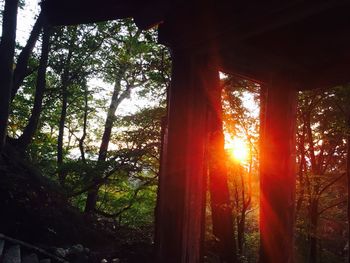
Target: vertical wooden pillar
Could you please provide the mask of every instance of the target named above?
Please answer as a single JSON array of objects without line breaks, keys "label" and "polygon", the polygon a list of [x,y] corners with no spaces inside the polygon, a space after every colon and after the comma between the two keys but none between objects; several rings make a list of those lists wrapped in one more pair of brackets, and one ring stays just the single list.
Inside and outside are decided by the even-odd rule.
[{"label": "vertical wooden pillar", "polygon": [[297,91],[292,88],[273,83],[266,88],[266,103],[262,114],[261,149],[260,174],[260,232],[261,236],[260,253],[260,263],[293,263],[293,257],[294,208],[295,188],[295,137],[296,115]]},{"label": "vertical wooden pillar", "polygon": [[162,168],[161,168],[157,214],[157,224],[156,251],[158,263],[183,263],[188,262],[195,263],[201,261],[203,236],[204,212],[206,185],[205,166],[205,148],[207,129],[207,101],[206,91],[216,79],[218,72],[211,69],[207,59],[202,57],[197,57],[190,53],[173,52],[173,59],[172,80],[168,103],[168,123],[163,146]]}]

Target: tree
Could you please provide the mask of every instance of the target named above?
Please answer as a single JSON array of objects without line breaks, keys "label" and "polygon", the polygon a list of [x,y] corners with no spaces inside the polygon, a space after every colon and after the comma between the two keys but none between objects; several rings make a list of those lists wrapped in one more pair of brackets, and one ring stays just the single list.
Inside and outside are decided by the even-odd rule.
[{"label": "tree", "polygon": [[[99,214],[113,218],[118,219],[119,223],[126,222],[132,223],[142,220],[148,221],[148,224],[153,221],[154,201],[147,200],[146,196],[150,195],[154,198],[156,193],[157,179],[159,167],[160,146],[161,120],[165,113],[164,107],[155,107],[157,108],[143,109],[133,114],[122,117],[116,121],[120,130],[112,137],[112,142],[118,145],[117,149],[110,151],[110,155],[114,157],[116,161],[123,159],[124,163],[124,168],[116,170],[101,187],[105,191],[95,211]],[[144,214],[145,219],[137,218],[136,214]],[[112,198],[118,194],[118,199]],[[140,211],[135,210],[134,207],[138,207]],[[140,203],[141,201],[146,203]]]},{"label": "tree", "polygon": [[37,129],[42,108],[42,104],[45,91],[46,87],[46,75],[48,59],[50,40],[50,28],[45,27],[43,34],[42,47],[41,52],[41,56],[38,71],[36,85],[34,100],[34,104],[30,118],[27,125],[24,130],[21,136],[17,139],[17,144],[24,152],[32,140],[35,133]]},{"label": "tree", "polygon": [[[237,252],[241,259],[247,256],[245,249],[245,237],[247,234],[247,217],[249,213],[253,211],[256,205],[253,202],[253,186],[257,186],[258,162],[258,137],[259,123],[258,116],[252,112],[254,110],[245,105],[244,97],[248,96],[255,101],[256,105],[258,104],[260,86],[252,82],[240,79],[229,75],[223,82],[225,90],[224,94],[225,118],[225,128],[230,137],[239,137],[244,138],[249,149],[248,155],[246,160],[235,160],[231,153],[227,153],[228,157],[229,177],[228,175],[232,201],[233,213],[237,238]],[[235,149],[228,149],[229,152]]]},{"label": "tree", "polygon": [[44,14],[40,13],[36,20],[26,44],[22,49],[17,59],[16,64],[13,75],[13,83],[11,93],[11,100],[12,102],[18,90],[22,84],[25,78],[32,73],[33,69],[28,69],[28,63],[34,47],[38,39],[43,27],[44,21],[43,15]]},{"label": "tree", "polygon": [[320,237],[319,228],[321,216],[329,210],[333,210],[340,206],[345,202],[345,198],[341,195],[342,181],[344,177],[345,163],[345,152],[344,133],[345,121],[337,117],[340,113],[336,103],[335,89],[325,91],[323,90],[317,90],[304,93],[300,95],[299,112],[298,153],[299,172],[298,173],[298,194],[297,211],[301,209],[303,203],[305,203],[308,224],[307,228],[309,244],[308,260],[312,263],[317,262],[318,252],[318,245]]},{"label": "tree", "polygon": [[[119,106],[125,99],[130,98],[131,93],[135,88],[143,86],[148,87],[153,80],[152,71],[156,65],[154,61],[156,57],[151,53],[159,52],[154,46],[152,42],[148,43],[144,40],[152,40],[152,32],[142,33],[129,21],[119,22],[117,28],[122,32],[126,30],[127,34],[121,33],[117,39],[111,39],[108,43],[115,52],[114,57],[108,56],[106,62],[103,66],[106,69],[105,80],[114,83],[114,89],[110,105],[107,112],[107,117],[105,122],[104,129],[98,156],[98,162],[102,162],[106,161],[108,149],[116,111]],[[87,197],[85,212],[89,213],[95,210],[100,185],[95,182],[95,187],[90,190]],[[148,61],[144,59],[145,54],[153,57]],[[95,180],[100,180],[98,175]]]},{"label": "tree", "polygon": [[19,1],[17,0],[6,0],[5,5],[3,17],[2,30],[2,35],[0,45],[0,94],[1,92],[0,101],[0,152],[4,146],[6,138],[7,130],[7,125],[8,121],[11,92],[13,80],[13,66],[15,46],[16,31],[17,17],[17,13]]},{"label": "tree", "polygon": [[218,239],[219,253],[222,262],[237,262],[237,250],[235,240],[235,235],[233,226],[234,222],[233,221],[232,208],[230,200],[230,194],[228,184],[228,177],[227,160],[224,146],[225,142],[224,141],[223,124],[221,100],[222,87],[218,80],[218,85],[212,88],[210,92],[208,92],[210,101],[212,106],[209,109],[208,117],[209,121],[208,148],[209,188],[213,230],[213,235]]},{"label": "tree", "polygon": [[[100,62],[97,54],[100,47],[106,37],[97,29],[97,25],[92,24],[90,25],[82,25],[78,26],[62,27],[56,30],[53,39],[53,45],[49,64],[55,76],[60,79],[60,85],[55,87],[55,91],[57,92],[60,99],[60,107],[58,120],[57,155],[58,177],[61,185],[65,185],[66,175],[66,171],[63,169],[64,161],[67,150],[65,146],[65,139],[68,138],[68,147],[71,141],[70,138],[76,135],[76,131],[70,127],[75,123],[77,124],[77,115],[81,116],[82,106],[89,103],[85,100],[89,98],[87,88],[87,81],[95,72]],[[88,106],[83,106],[86,117],[85,128],[86,132]],[[65,135],[65,130],[68,130],[68,134]]]}]

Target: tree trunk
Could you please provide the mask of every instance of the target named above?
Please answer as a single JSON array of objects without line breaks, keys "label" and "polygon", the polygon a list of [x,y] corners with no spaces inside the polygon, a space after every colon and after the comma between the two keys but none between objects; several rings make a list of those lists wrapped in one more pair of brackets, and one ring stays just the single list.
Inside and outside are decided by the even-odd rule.
[{"label": "tree trunk", "polygon": [[304,177],[304,170],[303,170],[305,162],[305,145],[306,127],[304,123],[303,125],[303,131],[300,139],[299,146],[299,151],[300,157],[298,171],[298,175],[297,173],[299,184],[299,188],[300,190],[296,206],[295,219],[297,219],[298,215],[303,203],[304,199],[305,188]]},{"label": "tree trunk", "polygon": [[87,163],[86,162],[85,154],[84,143],[87,133],[87,120],[89,107],[88,106],[88,89],[86,85],[84,85],[84,106],[83,125],[83,132],[82,136],[79,140],[79,149],[81,154],[81,158],[83,163]]},{"label": "tree trunk", "polygon": [[224,148],[224,139],[222,119],[221,88],[219,81],[219,77],[217,76],[215,85],[208,90],[211,108],[209,106],[209,123],[210,123],[208,152],[209,158],[209,184],[211,205],[213,229],[213,233],[217,239],[221,262],[237,262],[235,241],[234,234],[234,226],[232,206],[230,200],[227,176],[226,154]]},{"label": "tree trunk", "polygon": [[311,201],[310,208],[310,224],[309,243],[309,253],[308,262],[311,263],[317,263],[317,244],[318,240],[317,236],[318,220],[319,215],[318,212],[318,200],[316,199]]},{"label": "tree trunk", "polygon": [[15,47],[16,31],[17,20],[18,0],[5,0],[5,4],[3,16],[2,27],[2,35],[0,45],[0,111],[0,153],[5,145],[7,130],[11,92],[13,81],[13,67]]},{"label": "tree trunk", "polygon": [[68,96],[68,88],[70,80],[69,79],[69,69],[73,51],[72,52],[72,47],[70,47],[65,66],[62,76],[61,86],[61,90],[62,102],[60,118],[59,123],[59,131],[57,145],[57,164],[59,169],[58,178],[61,185],[64,185],[65,182],[66,172],[61,170],[60,168],[62,167],[63,161],[63,150],[64,130],[67,112]]},{"label": "tree trunk", "polygon": [[[241,189],[242,206],[240,212],[240,216],[238,217],[237,224],[237,238],[238,252],[241,256],[244,255],[244,251],[245,233],[246,217],[246,213],[250,205],[251,201],[251,192],[250,188],[251,186],[249,184],[249,190],[247,194],[245,190],[246,186],[245,185],[245,181],[242,167],[239,168],[241,168],[239,173],[240,173],[241,184],[242,190]],[[251,176],[250,173],[249,176]]]},{"label": "tree trunk", "polygon": [[296,115],[297,91],[285,85],[289,83],[277,83],[285,88],[283,93],[278,85],[272,82],[267,89],[267,97],[263,127],[261,135],[260,179],[260,263],[292,263],[294,259],[294,224],[295,194],[295,137]]},{"label": "tree trunk", "polygon": [[60,118],[59,123],[59,131],[57,145],[57,165],[59,169],[58,176],[59,181],[61,185],[64,185],[67,173],[61,169],[63,164],[63,149],[64,131],[67,113],[68,101],[68,88],[70,84],[71,80],[70,71],[71,62],[73,54],[73,50],[77,36],[76,33],[78,27],[74,27],[74,31],[69,43],[67,57],[63,67],[64,67],[63,72],[61,78],[61,96],[62,102]]},{"label": "tree trunk", "polygon": [[[106,160],[112,130],[115,119],[115,114],[117,109],[120,104],[129,94],[131,86],[122,92],[121,82],[122,76],[126,73],[123,69],[117,74],[112,97],[110,105],[107,114],[106,123],[105,121],[104,131],[99,151],[98,162],[102,162]],[[99,176],[95,176],[94,181],[94,187],[89,190],[86,203],[84,212],[87,213],[93,212],[95,209],[98,197],[98,193],[100,186],[99,180]]]},{"label": "tree trunk", "polygon": [[48,59],[50,39],[50,30],[47,28],[45,28],[43,34],[41,56],[38,71],[36,86],[34,101],[34,105],[32,111],[31,116],[27,125],[24,130],[22,135],[18,139],[19,144],[18,145],[24,152],[32,140],[32,139],[37,129],[42,108],[42,103],[46,87],[46,72]]},{"label": "tree trunk", "polygon": [[68,83],[65,81],[62,82],[61,90],[62,102],[60,118],[59,123],[59,131],[57,145],[57,163],[59,170],[58,176],[60,184],[64,185],[66,174],[65,172],[61,170],[61,168],[63,164],[63,148],[64,130],[67,112],[67,108],[68,94],[67,89]]},{"label": "tree trunk", "polygon": [[106,120],[104,128],[104,132],[102,138],[100,147],[99,152],[98,161],[105,161],[107,156],[108,148],[110,140],[112,130],[115,119],[115,114],[118,107],[121,102],[120,97],[120,93],[121,89],[120,85],[120,81],[121,80],[117,79],[115,85],[114,90],[111,101],[108,111]]},{"label": "tree trunk", "polygon": [[238,222],[237,227],[237,237],[238,251],[239,255],[241,255],[242,256],[244,252],[243,249],[244,244],[245,226],[245,211],[243,212],[242,210],[241,216]]},{"label": "tree trunk", "polygon": [[13,77],[13,84],[11,92],[11,100],[13,100],[20,86],[23,82],[24,78],[26,77],[28,72],[27,71],[28,63],[30,55],[39,37],[41,30],[43,26],[43,15],[44,14],[40,13],[34,25],[28,40],[25,46],[20,53],[18,57]]},{"label": "tree trunk", "polygon": [[[154,235],[155,251],[159,251],[160,247],[156,247],[161,243],[159,243],[160,239],[160,234],[161,236],[159,225],[158,227],[159,213],[160,206],[159,208],[160,200],[160,185],[162,185],[162,176],[161,176],[164,165],[164,160],[165,152],[164,150],[166,147],[165,143],[167,142],[167,133],[168,135],[167,126],[168,126],[167,122],[167,118],[168,117],[164,116],[161,121],[161,141],[160,158],[159,162],[158,181],[157,195],[156,206],[154,212],[154,219],[155,217],[154,226],[155,230],[154,231]],[[167,102],[168,100],[168,96],[169,92],[167,90]]]},{"label": "tree trunk", "polygon": [[[131,90],[135,87],[134,84],[135,80],[130,81],[126,86],[123,91],[121,83],[125,76],[128,69],[128,65],[124,64],[125,65],[120,65],[115,77],[115,84],[111,102],[110,106],[108,111],[101,143],[99,151],[98,162],[103,162],[107,159],[108,148],[110,140],[112,130],[115,118],[115,113],[118,107],[123,100],[130,96]],[[87,199],[84,212],[87,213],[93,212],[95,209],[98,197],[98,192],[101,185],[100,178],[98,174],[93,180],[95,186],[88,193]],[[133,49],[132,45],[126,46],[127,50],[126,53],[130,55],[133,54]],[[137,30],[137,31],[132,37],[132,39],[137,40],[141,34],[141,30]]]}]

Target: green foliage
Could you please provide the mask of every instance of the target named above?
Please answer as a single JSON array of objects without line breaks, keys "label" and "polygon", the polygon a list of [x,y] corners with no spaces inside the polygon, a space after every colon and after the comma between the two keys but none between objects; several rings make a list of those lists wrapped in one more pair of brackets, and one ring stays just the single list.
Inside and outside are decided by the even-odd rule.
[{"label": "green foliage", "polygon": [[[139,31],[132,20],[125,20],[66,27],[56,27],[53,31],[46,78],[46,90],[38,128],[31,144],[25,153],[28,159],[52,180],[57,181],[57,173],[66,174],[63,190],[73,205],[83,210],[86,199],[86,192],[94,185],[96,178],[100,178],[101,187],[97,206],[97,213],[109,217],[119,224],[134,226],[151,225],[153,221],[153,212],[155,204],[159,154],[160,148],[161,119],[165,114],[165,96],[170,77],[170,62],[168,50],[157,44],[156,30]],[[28,75],[25,79],[11,106],[11,117],[9,123],[9,135],[14,139],[20,136],[30,117],[34,99],[37,68],[39,57],[35,48],[30,60]],[[106,114],[111,94],[111,85],[118,85],[121,95],[125,90],[125,104],[115,116],[110,148],[107,155],[107,160],[102,162],[97,160]],[[64,160],[63,165],[57,166],[57,141],[63,94],[62,85],[67,85],[67,114],[65,122],[63,150]],[[137,104],[130,110],[128,104]],[[23,47],[17,46],[18,51]]]},{"label": "green foliage", "polygon": [[349,128],[347,121],[349,117],[350,92],[348,85],[325,90],[315,90],[301,93],[299,97],[297,147],[299,170],[297,180],[297,222],[298,249],[301,259],[308,257],[311,237],[315,237],[318,249],[318,257],[327,258],[326,262],[339,262],[347,240],[344,235],[345,223],[347,219],[346,212],[347,185],[344,171],[346,167],[346,135]]}]

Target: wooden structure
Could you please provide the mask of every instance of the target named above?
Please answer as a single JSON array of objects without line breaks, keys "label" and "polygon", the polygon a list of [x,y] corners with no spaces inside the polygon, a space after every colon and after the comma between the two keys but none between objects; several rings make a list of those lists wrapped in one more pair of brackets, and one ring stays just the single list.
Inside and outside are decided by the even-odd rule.
[{"label": "wooden structure", "polygon": [[168,104],[168,125],[164,138],[160,192],[157,245],[158,261],[163,263],[200,262],[202,253],[203,219],[206,186],[204,172],[206,168],[206,137],[208,125],[208,112],[215,108],[209,95],[211,89],[217,85],[219,70],[259,82],[265,87],[264,102],[261,159],[261,208],[260,212],[261,240],[260,263],[293,263],[293,230],[295,174],[295,132],[296,96],[298,90],[332,86],[350,81],[350,0],[329,0],[307,1],[298,0],[280,1],[185,0],[43,0],[43,7],[50,23],[55,25],[85,23],[118,18],[133,17],[139,27],[145,29],[159,23],[159,41],[171,47],[173,63],[172,82]]},{"label": "wooden structure", "polygon": [[0,233],[0,263],[60,263],[69,263],[66,259],[50,253],[39,247],[31,245],[23,241],[6,236]]}]

